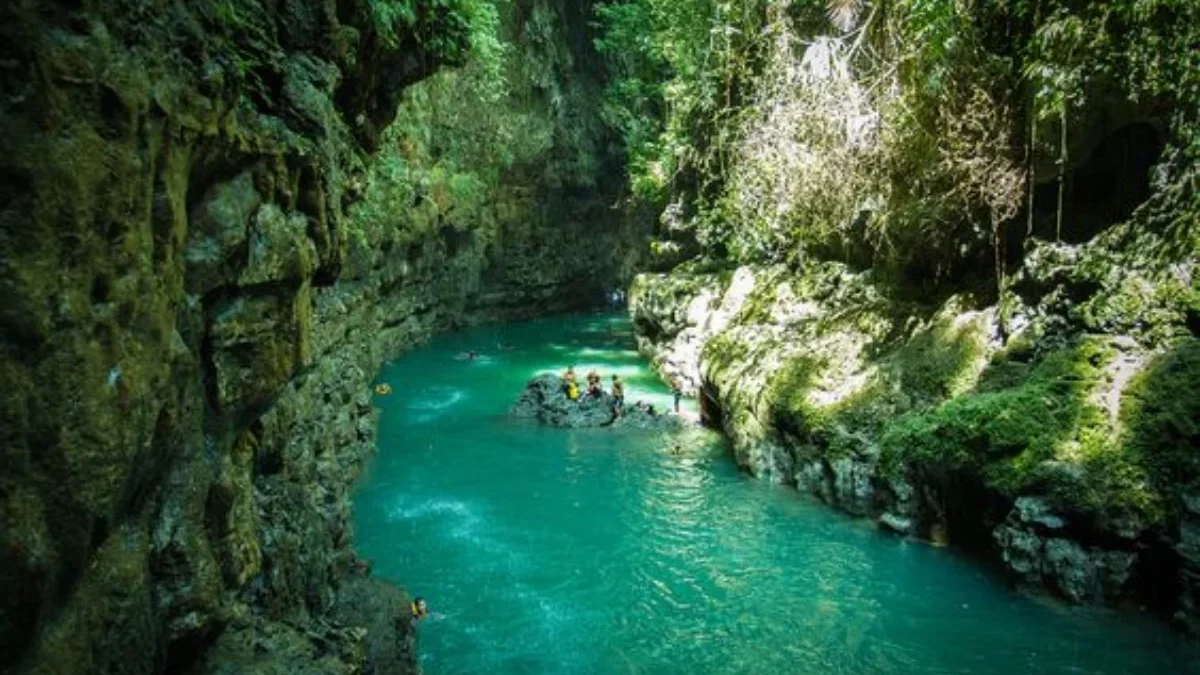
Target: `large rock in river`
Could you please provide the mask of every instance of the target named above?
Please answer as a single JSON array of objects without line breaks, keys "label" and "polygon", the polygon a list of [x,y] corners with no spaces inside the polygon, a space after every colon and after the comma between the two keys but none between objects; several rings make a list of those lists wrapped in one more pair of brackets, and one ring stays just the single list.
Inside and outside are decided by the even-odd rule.
[{"label": "large rock in river", "polygon": [[652,413],[649,406],[641,406],[626,398],[624,413],[619,419],[614,419],[613,410],[614,398],[606,391],[597,396],[584,395],[576,401],[567,397],[564,379],[555,374],[543,374],[528,382],[524,390],[511,409],[510,414],[515,417],[536,419],[540,422],[552,426],[572,428],[612,426],[670,430],[682,428],[685,421],[679,416],[656,410]]}]

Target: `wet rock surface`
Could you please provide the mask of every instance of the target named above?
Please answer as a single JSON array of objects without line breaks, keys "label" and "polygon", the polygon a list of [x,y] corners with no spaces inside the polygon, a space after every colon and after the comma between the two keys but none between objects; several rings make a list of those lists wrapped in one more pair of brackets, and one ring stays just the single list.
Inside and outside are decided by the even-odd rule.
[{"label": "wet rock surface", "polygon": [[[1151,342],[1122,335],[1095,336],[1082,341],[1064,332],[1069,320],[1049,299],[1021,307],[1004,333],[996,310],[965,296],[951,296],[934,307],[908,304],[870,274],[835,263],[812,261],[803,270],[753,265],[713,270],[713,263],[697,259],[666,274],[642,274],[634,281],[630,307],[640,349],[660,373],[699,393],[704,419],[728,435],[737,464],[765,480],[792,485],[849,514],[875,519],[881,529],[901,535],[990,549],[1017,587],[1043,590],[1076,603],[1158,602],[1182,624],[1194,624],[1200,583],[1200,500],[1166,481],[1155,485],[1167,499],[1164,511],[1129,511],[1124,505],[1146,493],[1115,489],[1081,458],[1088,451],[1137,459],[1145,449],[1176,458],[1179,439],[1174,430],[1144,443],[1129,427],[1158,428],[1156,418],[1182,419],[1190,414],[1166,374],[1186,382],[1194,371],[1194,339],[1152,351]],[[1029,468],[1008,472],[1009,481],[988,485],[987,475],[1023,452]],[[1052,386],[1040,389],[1030,360],[1071,364],[1047,377]],[[1072,398],[1051,398],[1075,378],[1084,378]],[[1045,288],[1058,289],[1048,273],[1033,264],[1024,274],[1046,279]],[[1135,475],[1147,469],[1130,462],[1122,468]],[[1163,322],[1161,331],[1179,331],[1177,323]],[[1061,405],[1061,414],[1044,415],[1050,405]],[[1030,447],[1049,448],[1038,458]],[[1182,468],[1193,460],[1173,459]]]},{"label": "wet rock surface", "polygon": [[[465,26],[444,3],[411,2],[418,24],[389,34],[365,0],[215,3],[33,2],[0,4],[0,142],[0,375],[0,671],[22,674],[269,672],[310,673],[406,672],[415,668],[411,649],[375,659],[377,641],[403,642],[412,636],[389,624],[394,610],[342,612],[353,554],[348,493],[374,449],[375,421],[368,385],[383,361],[439,332],[463,324],[576,308],[614,282],[625,229],[596,226],[608,207],[571,219],[556,215],[586,211],[563,196],[576,188],[560,180],[558,193],[546,193],[523,171],[473,217],[413,208],[367,237],[355,212],[367,167],[405,89],[465,53]],[[569,245],[594,264],[585,269],[558,253]],[[490,237],[474,237],[475,218],[488,221]],[[375,597],[400,593],[376,581]]]},{"label": "wet rock surface", "polygon": [[617,427],[657,430],[670,430],[683,428],[687,424],[682,417],[649,407],[627,399],[619,418],[614,413],[614,398],[608,391],[602,391],[599,396],[588,395],[585,390],[575,401],[568,397],[566,381],[561,377],[553,374],[545,374],[535,378],[529,382],[510,410],[510,415],[516,418],[534,419],[545,425],[567,428]]},{"label": "wet rock surface", "polygon": [[1127,592],[1126,585],[1131,580],[1138,555],[1134,550],[1117,550],[1097,545],[1088,545],[1069,538],[1069,518],[1057,512],[1041,497],[1024,496],[1017,499],[1006,521],[994,529],[992,535],[1004,563],[1014,581],[1022,585],[1048,587],[1073,602],[1101,602],[1115,600]]}]

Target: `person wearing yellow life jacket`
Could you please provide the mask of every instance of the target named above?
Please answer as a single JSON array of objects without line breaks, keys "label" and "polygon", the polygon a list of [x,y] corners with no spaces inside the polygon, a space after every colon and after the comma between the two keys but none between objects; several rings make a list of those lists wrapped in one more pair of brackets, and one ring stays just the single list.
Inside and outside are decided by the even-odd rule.
[{"label": "person wearing yellow life jacket", "polygon": [[416,597],[410,606],[412,617],[414,621],[419,621],[427,617],[429,613],[426,601],[420,597]]},{"label": "person wearing yellow life jacket", "polygon": [[622,412],[624,400],[624,385],[618,375],[612,375],[611,393],[613,397],[613,408],[614,420],[620,418]]},{"label": "person wearing yellow life jacket", "polygon": [[579,396],[579,390],[577,381],[573,366],[571,366],[563,373],[562,378],[564,383],[563,387],[565,392],[569,399],[573,400],[577,400]]}]

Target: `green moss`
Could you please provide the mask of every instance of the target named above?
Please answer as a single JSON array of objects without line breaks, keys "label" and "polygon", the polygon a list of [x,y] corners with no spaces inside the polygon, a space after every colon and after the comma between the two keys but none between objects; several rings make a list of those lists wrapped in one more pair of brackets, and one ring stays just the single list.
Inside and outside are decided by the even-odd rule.
[{"label": "green moss", "polygon": [[957,397],[933,409],[905,415],[888,424],[882,439],[887,466],[894,469],[904,464],[979,471],[990,487],[1007,496],[1038,489],[1049,493],[1066,506],[1107,517],[1132,516],[1151,522],[1163,517],[1161,496],[1149,485],[1142,455],[1117,437],[1108,413],[1096,401],[1093,395],[1106,378],[1105,369],[1115,352],[1104,338],[1085,338],[1066,349],[1054,352],[1029,368],[1027,377],[1014,386],[976,392]]},{"label": "green moss", "polygon": [[746,299],[737,320],[738,324],[767,324],[775,322],[773,312],[777,296],[776,291],[776,285],[772,283],[764,283],[760,281]]},{"label": "green moss", "polygon": [[1177,491],[1195,482],[1200,475],[1200,397],[1200,340],[1190,339],[1161,355],[1131,382],[1123,396],[1121,406],[1121,422],[1126,434],[1125,451],[1136,458],[1145,467],[1154,489],[1165,495],[1168,510],[1177,507]]},{"label": "green moss", "polygon": [[[792,360],[771,379],[772,416],[777,427],[799,439],[819,455],[831,458],[845,456],[874,444],[889,421],[904,413],[938,404],[973,387],[987,358],[987,322],[985,314],[963,319],[956,304],[929,323],[921,326],[906,339],[899,341],[882,338],[885,345],[871,361],[878,364],[859,385],[831,381],[831,364],[819,356],[808,354]],[[826,329],[830,333],[847,333],[885,336],[899,328],[871,324],[887,320],[884,313],[856,307],[828,317]],[[823,406],[812,403],[810,393],[817,386],[856,387],[836,395],[836,401]]]},{"label": "green moss", "polygon": [[824,365],[821,361],[811,356],[802,356],[787,362],[769,382],[773,416],[779,426],[792,431],[805,431],[824,426],[827,421],[823,415],[823,411],[810,403],[808,394],[817,375]]},{"label": "green moss", "polygon": [[951,315],[941,317],[928,328],[917,333],[883,363],[883,368],[899,388],[918,403],[937,402],[968,391],[975,385],[987,353],[987,323],[982,315],[966,321],[955,321]]},{"label": "green moss", "polygon": [[745,360],[749,347],[744,343],[730,337],[726,334],[720,334],[708,341],[704,346],[701,361],[706,364],[706,368],[710,379],[720,380],[726,370],[737,363]]},{"label": "green moss", "polygon": [[1160,278],[1131,273],[1122,273],[1119,279],[1089,298],[1071,313],[1090,330],[1136,336],[1151,344],[1160,344],[1170,340],[1183,332],[1189,315],[1200,313],[1200,293],[1194,283],[1190,285],[1177,277],[1164,275]]}]

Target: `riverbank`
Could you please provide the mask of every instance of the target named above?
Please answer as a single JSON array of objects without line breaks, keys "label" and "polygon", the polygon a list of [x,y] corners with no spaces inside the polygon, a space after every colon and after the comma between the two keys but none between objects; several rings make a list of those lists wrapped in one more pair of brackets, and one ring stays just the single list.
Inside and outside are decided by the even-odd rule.
[{"label": "riverbank", "polygon": [[[0,369],[6,381],[0,400],[0,671],[18,673],[408,672],[414,665],[406,596],[396,587],[357,576],[347,495],[374,448],[375,418],[367,385],[385,360],[447,329],[593,305],[635,265],[643,224],[611,204],[624,186],[596,175],[607,161],[590,99],[601,86],[590,69],[585,6],[539,0],[491,3],[378,2],[64,3],[40,0],[0,7],[0,77],[11,91],[0,106],[0,291]],[[516,70],[535,63],[544,75],[490,87],[474,45],[483,38]],[[540,40],[514,46],[535,14]],[[589,261],[586,269],[558,253],[570,246]]]},{"label": "riverbank", "polygon": [[[639,276],[630,295],[639,348],[662,375],[700,396],[706,421],[728,434],[737,463],[754,475],[803,490],[845,513],[873,519],[886,531],[979,550],[1003,566],[1014,583],[1080,603],[1131,603],[1156,609],[1184,626],[1194,625],[1200,566],[1200,512],[1187,433],[1197,416],[1187,393],[1197,384],[1197,342],[1178,324],[1143,325],[1176,332],[1177,338],[1157,341],[1114,335],[1069,322],[1061,307],[1061,289],[1082,275],[1053,265],[1028,265],[1024,284],[1040,290],[1001,309],[966,292],[937,299],[904,297],[895,286],[837,263],[812,262],[802,270],[766,266],[707,270],[693,262],[666,274]],[[1120,306],[1145,270],[1129,267],[1120,292],[1086,298],[1093,309]],[[1083,263],[1102,246],[1049,248],[1040,253]]]},{"label": "riverbank", "polygon": [[[434,616],[420,623],[420,666],[426,675],[560,673],[797,675],[995,672],[1147,675],[1195,670],[1200,654],[1148,616],[1047,602],[1013,593],[970,557],[879,532],[789,489],[749,478],[736,467],[720,434],[705,429],[558,428],[510,415],[512,402],[529,378],[571,366],[625,379],[629,401],[668,406],[671,395],[636,352],[628,319],[587,313],[475,328],[441,335],[388,365],[380,376],[395,392],[379,399],[379,450],[354,498],[354,525],[359,552],[372,560],[376,577],[399,580],[428,601]],[[457,353],[474,349],[482,354],[473,362],[455,360]]]}]

